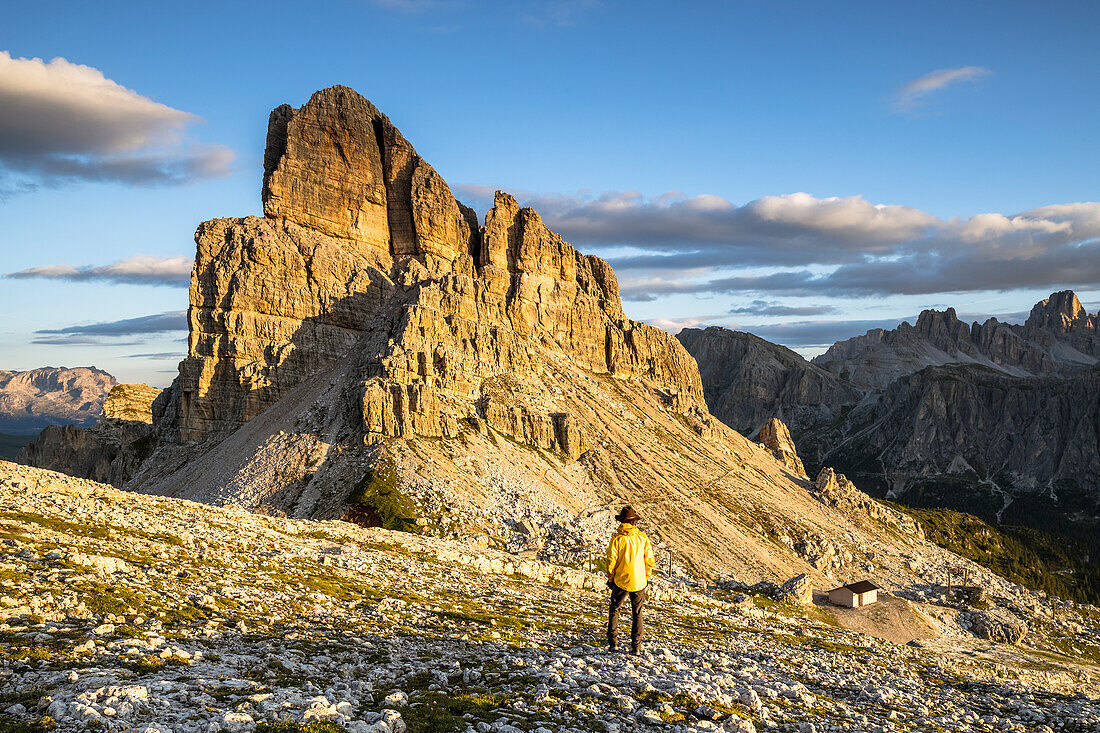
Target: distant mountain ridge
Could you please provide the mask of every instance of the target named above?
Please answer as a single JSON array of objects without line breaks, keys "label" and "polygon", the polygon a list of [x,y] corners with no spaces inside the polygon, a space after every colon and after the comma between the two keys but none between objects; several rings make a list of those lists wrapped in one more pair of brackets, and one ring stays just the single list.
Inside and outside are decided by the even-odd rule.
[{"label": "distant mountain ridge", "polygon": [[1073,291],[1061,291],[1036,304],[1023,325],[1003,323],[994,318],[969,325],[957,318],[955,309],[922,311],[913,327],[905,321],[894,330],[874,329],[861,336],[838,342],[812,362],[864,389],[883,389],[897,378],[929,366],[939,366],[952,363],[969,363],[987,366],[1014,376],[1068,375],[1097,364],[1100,359],[1100,314],[1088,315]]},{"label": "distant mountain ridge", "polygon": [[1075,536],[1100,552],[1100,428],[1100,315],[1088,315],[1073,292],[1064,290],[1036,304],[1023,325],[1007,324],[993,319],[969,325],[959,320],[954,310],[922,312],[915,325],[904,323],[890,331],[879,329],[836,344],[811,363],[787,349],[754,336],[719,328],[684,329],[677,337],[699,363],[710,412],[733,428],[751,436],[772,416],[784,420],[811,475],[825,465],[843,472],[866,491],[917,506],[942,506],[975,514],[991,522],[1015,523]]},{"label": "distant mountain ridge", "polygon": [[117,380],[110,374],[95,367],[41,367],[25,371],[0,371],[0,432],[15,434],[30,434],[41,430],[48,425],[92,425],[98,418],[104,401]]}]

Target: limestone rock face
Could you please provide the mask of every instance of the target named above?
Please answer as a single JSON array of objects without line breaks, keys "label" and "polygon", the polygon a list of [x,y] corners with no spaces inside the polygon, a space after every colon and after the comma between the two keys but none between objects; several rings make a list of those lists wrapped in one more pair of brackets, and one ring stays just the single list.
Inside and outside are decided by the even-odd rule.
[{"label": "limestone rock face", "polygon": [[357,404],[366,442],[392,437],[457,435],[460,420],[479,417],[524,442],[580,455],[586,443],[566,413],[550,402],[539,415],[501,409],[480,398],[482,381],[499,373],[536,374],[546,352],[562,354],[587,371],[653,380],[681,411],[703,410],[702,388],[693,359],[662,331],[623,317],[616,280],[607,262],[580,253],[545,226],[538,215],[501,192],[481,229],[473,212],[455,200],[446,184],[381,113],[351,89],[337,87],[319,92],[302,108],[279,107],[271,115],[265,161],[264,218],[224,219],[203,223],[196,234],[198,249],[191,287],[189,352],[175,385],[156,410],[168,439],[187,444],[226,434],[255,417],[307,379],[355,349],[363,359]]},{"label": "limestone rock face", "polygon": [[974,635],[980,638],[1000,643],[1016,644],[1027,634],[1027,627],[1018,619],[1003,611],[979,611],[966,612],[964,622],[968,624]]},{"label": "limestone rock face", "polygon": [[777,459],[797,474],[806,475],[805,469],[797,454],[795,446],[787,427],[778,419],[772,418],[761,428],[758,441],[770,450]]},{"label": "limestone rock face", "polygon": [[256,416],[307,377],[349,351],[395,288],[387,273],[390,259],[369,248],[348,247],[344,242],[289,223],[280,226],[267,219],[248,217],[241,219],[220,219],[201,224],[196,235],[197,249],[190,290],[189,351],[171,391],[153,409],[182,442],[198,441],[211,433],[224,433]]},{"label": "limestone rock face", "polygon": [[143,384],[117,384],[112,389],[103,403],[100,415],[100,420],[120,420],[138,422],[152,424],[152,404],[162,390]]},{"label": "limestone rock face", "polygon": [[[1071,377],[1015,377],[977,366],[953,365],[929,368],[895,381],[878,398],[854,409],[843,424],[809,441],[809,448],[850,474],[861,487],[879,494],[889,491],[902,499],[924,505],[942,505],[1014,524],[1030,524],[1037,506],[1045,506],[1046,522],[1082,509],[1090,516],[1100,507],[1100,370],[1093,369]],[[990,485],[998,488],[997,496],[990,496]],[[1054,496],[1047,488],[1057,484]]]},{"label": "limestone rock face", "polygon": [[51,424],[91,425],[98,418],[101,407],[112,387],[118,383],[113,376],[94,367],[43,367],[25,371],[0,371],[0,432],[30,434]]},{"label": "limestone rock face", "polygon": [[382,117],[371,103],[349,89],[336,87],[318,93],[299,111],[285,104],[272,111],[269,122],[263,186],[264,217],[281,222],[290,222],[319,233],[348,240],[389,253],[391,237],[388,224],[386,180],[382,159]]}]

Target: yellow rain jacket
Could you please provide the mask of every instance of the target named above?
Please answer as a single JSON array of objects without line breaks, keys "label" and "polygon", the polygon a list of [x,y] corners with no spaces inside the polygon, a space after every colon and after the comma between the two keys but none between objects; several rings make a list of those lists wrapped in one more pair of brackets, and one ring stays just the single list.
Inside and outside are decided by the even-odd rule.
[{"label": "yellow rain jacket", "polygon": [[646,587],[648,578],[652,572],[655,561],[653,550],[649,538],[632,524],[623,523],[611,538],[606,555],[608,576],[618,587],[631,592],[638,591]]}]

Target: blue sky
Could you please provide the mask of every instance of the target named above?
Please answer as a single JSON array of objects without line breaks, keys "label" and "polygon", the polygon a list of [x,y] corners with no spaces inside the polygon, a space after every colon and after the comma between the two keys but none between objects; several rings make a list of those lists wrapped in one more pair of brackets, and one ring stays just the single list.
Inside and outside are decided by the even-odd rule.
[{"label": "blue sky", "polygon": [[[912,317],[923,308],[953,306],[965,315],[1017,315],[1054,290],[1073,287],[1093,311],[1100,302],[1100,204],[1100,143],[1094,129],[1100,116],[1100,6],[1086,2],[663,3],[563,0],[500,2],[394,0],[299,3],[51,3],[7,2],[0,11],[0,96],[0,188],[0,272],[36,275],[0,278],[0,369],[95,364],[125,380],[167,385],[185,348],[179,313],[187,308],[186,264],[200,220],[260,213],[259,191],[267,113],[281,102],[301,106],[314,90],[339,83],[354,87],[382,109],[463,198],[483,212],[492,188],[512,190],[578,247],[611,258],[623,286],[627,313],[670,329],[709,322],[742,328],[813,354],[836,338]],[[95,73],[132,93],[113,104],[85,84]]]}]

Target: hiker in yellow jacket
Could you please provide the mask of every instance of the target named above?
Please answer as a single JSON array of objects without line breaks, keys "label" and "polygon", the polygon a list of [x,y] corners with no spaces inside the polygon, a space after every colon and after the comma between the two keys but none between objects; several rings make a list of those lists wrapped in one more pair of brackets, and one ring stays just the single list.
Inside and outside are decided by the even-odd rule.
[{"label": "hiker in yellow jacket", "polygon": [[611,593],[607,637],[610,651],[616,651],[616,635],[619,611],[627,595],[630,595],[632,615],[631,654],[638,654],[644,633],[642,607],[645,600],[647,583],[655,562],[652,546],[648,537],[634,525],[641,519],[630,506],[625,506],[615,519],[620,522],[620,526],[610,540],[606,555],[608,582]]}]

